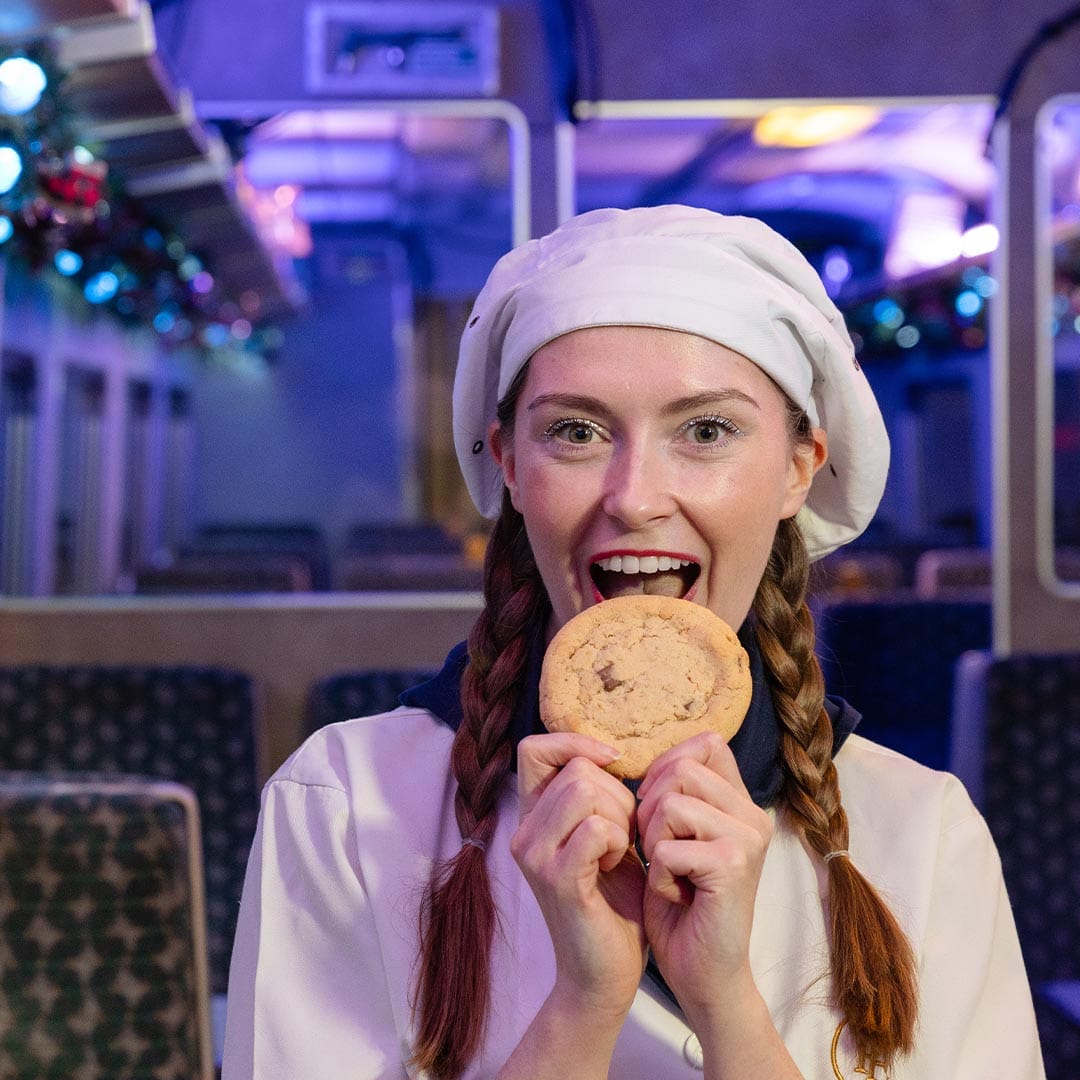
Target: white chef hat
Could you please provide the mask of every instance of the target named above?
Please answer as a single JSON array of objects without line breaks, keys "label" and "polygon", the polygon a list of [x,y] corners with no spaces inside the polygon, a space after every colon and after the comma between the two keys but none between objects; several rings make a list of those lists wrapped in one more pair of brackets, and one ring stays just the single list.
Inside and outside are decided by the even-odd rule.
[{"label": "white chef hat", "polygon": [[764,370],[828,437],[828,462],[817,474],[798,518],[811,559],[822,557],[862,533],[880,503],[888,470],[889,444],[879,407],[856,357],[842,318],[810,264],[792,244],[758,220],[683,206],[593,210],[569,220],[547,236],[519,246],[499,259],[478,297],[463,335],[453,393],[454,439],[459,462],[472,498],[483,515],[494,518],[500,510],[503,479],[485,441],[499,401],[522,366],[542,345],[572,330],[593,326],[638,325],[686,331],[732,348]]}]

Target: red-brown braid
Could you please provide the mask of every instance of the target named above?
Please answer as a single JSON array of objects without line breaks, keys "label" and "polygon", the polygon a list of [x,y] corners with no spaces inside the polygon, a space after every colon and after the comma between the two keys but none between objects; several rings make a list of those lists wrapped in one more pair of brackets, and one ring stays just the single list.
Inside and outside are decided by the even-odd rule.
[{"label": "red-brown braid", "polygon": [[[818,856],[848,849],[848,822],[841,800],[836,768],[832,760],[833,731],[824,706],[824,681],[814,650],[814,623],[805,598],[808,569],[805,547],[794,519],[781,521],[769,563],[753,604],[756,629],[780,727],[785,784],[782,797],[788,819]],[[849,857],[827,859],[830,942],[834,999],[860,1052],[870,1060],[889,1062],[912,1048],[917,1017],[917,989],[913,951],[899,924],[876,890],[859,872]]]},{"label": "red-brown braid", "polygon": [[[498,800],[511,767],[510,724],[521,697],[530,644],[549,614],[548,600],[529,547],[521,517],[506,498],[492,534],[485,561],[485,605],[469,639],[469,661],[461,682],[463,720],[452,743],[451,768],[458,785],[454,809],[461,834],[487,845],[495,831]],[[414,1010],[417,1032],[413,1062],[437,1080],[452,1080],[462,1073],[481,1045],[489,1009],[491,945],[498,919],[482,848],[469,844],[435,870],[421,906],[421,943]]]}]

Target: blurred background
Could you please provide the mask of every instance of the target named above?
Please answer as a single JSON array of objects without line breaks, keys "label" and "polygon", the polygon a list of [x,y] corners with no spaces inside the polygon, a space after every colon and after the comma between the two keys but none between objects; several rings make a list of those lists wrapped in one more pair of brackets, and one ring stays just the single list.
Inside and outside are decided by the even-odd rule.
[{"label": "blurred background", "polygon": [[[165,589],[164,569],[229,539],[209,526],[303,526],[323,561],[310,569],[310,588],[350,588],[349,559],[366,525],[417,523],[439,527],[474,557],[484,528],[463,494],[450,447],[446,402],[461,322],[490,265],[513,244],[578,210],[679,201],[761,218],[793,240],[818,268],[844,314],[887,418],[896,458],[886,500],[865,545],[901,553],[907,582],[919,551],[947,547],[989,548],[991,535],[990,312],[1001,283],[992,266],[1000,236],[992,205],[1002,186],[989,135],[1008,61],[1039,25],[1025,18],[993,71],[915,68],[896,41],[879,56],[872,43],[919,24],[867,7],[841,24],[863,36],[847,72],[761,70],[741,81],[727,65],[773,54],[777,42],[758,23],[726,27],[716,74],[698,70],[715,16],[686,3],[656,41],[645,4],[639,26],[596,4],[310,3],[235,5],[225,14],[195,0],[66,4],[17,0],[0,23],[6,102],[0,113],[4,290],[2,418],[4,429],[0,591],[11,596],[118,594]],[[1053,544],[1080,545],[1080,423],[1076,375],[1079,105],[1060,97],[1039,120],[1053,275]],[[830,80],[844,91],[831,101],[817,97]]]},{"label": "blurred background", "polygon": [[[1052,1080],[1080,1076],[1080,810],[1080,73],[1080,8],[1039,0],[1020,5],[822,0],[813,5],[577,0],[5,0],[0,7],[0,817],[20,836],[41,838],[19,815],[47,789],[18,776],[102,774],[181,784],[138,828],[163,834],[190,965],[177,979],[181,1075],[212,1075],[235,910],[261,782],[315,726],[393,706],[401,689],[434,670],[476,617],[487,527],[469,503],[452,450],[449,401],[459,335],[485,276],[501,253],[581,210],[681,202],[764,219],[804,251],[840,308],[887,421],[894,459],[882,508],[863,538],[815,567],[811,596],[828,683],[864,713],[864,733],[964,779],[998,838],[1036,996]],[[0,979],[0,997],[21,1019],[0,1035],[0,1077],[93,1075],[85,1038],[58,1036],[40,949]],[[88,798],[116,807],[134,794],[70,788],[48,812],[86,822]],[[0,908],[0,940],[25,941],[35,882]],[[30,1060],[26,1046],[73,1047]]]}]

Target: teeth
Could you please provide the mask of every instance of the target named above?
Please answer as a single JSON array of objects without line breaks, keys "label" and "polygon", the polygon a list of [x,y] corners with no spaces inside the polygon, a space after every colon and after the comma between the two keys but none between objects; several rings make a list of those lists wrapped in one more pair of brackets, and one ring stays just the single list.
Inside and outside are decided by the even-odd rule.
[{"label": "teeth", "polygon": [[651,574],[661,571],[675,570],[692,565],[690,561],[667,556],[639,556],[628,555],[620,556],[616,555],[599,560],[597,564],[601,570],[612,572],[620,572],[626,574]]}]

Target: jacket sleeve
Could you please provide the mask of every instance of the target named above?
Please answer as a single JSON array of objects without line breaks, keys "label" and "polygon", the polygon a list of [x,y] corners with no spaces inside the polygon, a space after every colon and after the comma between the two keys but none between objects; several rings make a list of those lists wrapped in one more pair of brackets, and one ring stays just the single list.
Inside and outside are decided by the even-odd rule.
[{"label": "jacket sleeve", "polygon": [[942,832],[920,963],[920,1021],[916,1036],[916,1067],[909,1075],[944,1080],[1045,1080],[1031,994],[1002,874],[999,856],[985,822],[971,804],[958,782],[946,798],[962,811]]},{"label": "jacket sleeve", "polygon": [[246,874],[230,971],[222,1080],[362,1080],[405,1077],[396,1027],[388,999],[379,945],[358,860],[346,792],[332,787],[274,778],[264,790],[259,822]]}]

